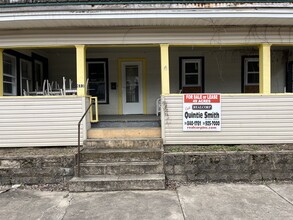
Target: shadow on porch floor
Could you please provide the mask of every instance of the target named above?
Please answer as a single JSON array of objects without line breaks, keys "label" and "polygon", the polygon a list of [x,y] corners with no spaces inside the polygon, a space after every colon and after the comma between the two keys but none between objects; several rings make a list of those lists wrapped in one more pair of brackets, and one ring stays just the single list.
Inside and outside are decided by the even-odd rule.
[{"label": "shadow on porch floor", "polygon": [[155,115],[100,115],[99,118],[99,122],[97,123],[92,123],[92,128],[97,128],[116,127],[160,127],[160,117],[159,117]]}]

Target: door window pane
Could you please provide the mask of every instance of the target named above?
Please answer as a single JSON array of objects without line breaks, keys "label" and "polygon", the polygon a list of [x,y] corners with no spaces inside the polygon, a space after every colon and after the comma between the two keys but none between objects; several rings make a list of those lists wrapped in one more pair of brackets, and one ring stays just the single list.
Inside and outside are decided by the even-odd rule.
[{"label": "door window pane", "polygon": [[139,70],[137,65],[128,65],[125,67],[126,85],[126,102],[129,103],[138,103],[139,101]]}]

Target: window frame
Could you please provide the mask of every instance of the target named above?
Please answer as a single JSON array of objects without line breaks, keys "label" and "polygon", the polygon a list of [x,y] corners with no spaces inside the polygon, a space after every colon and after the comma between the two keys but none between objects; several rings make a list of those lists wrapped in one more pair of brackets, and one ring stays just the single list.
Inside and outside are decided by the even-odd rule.
[{"label": "window frame", "polygon": [[[98,99],[98,104],[109,104],[109,78],[108,63],[108,59],[106,58],[91,58],[86,60],[86,68],[87,78],[89,78],[89,69],[89,64],[102,63],[104,64],[104,70],[105,70],[104,74],[105,92],[105,100],[102,101]],[[88,86],[89,89],[90,85],[90,79],[89,79]]]},{"label": "window frame", "polygon": [[[26,83],[24,86],[23,84],[23,80],[27,80],[29,81],[30,91],[33,91],[34,88],[33,83],[34,83],[33,78],[33,71],[32,62],[33,61],[22,58],[20,58],[19,61],[19,65],[20,73],[19,71],[20,77],[20,92],[22,96],[23,94],[23,90],[27,90]],[[23,74],[23,66],[22,64],[23,62],[28,64],[28,75],[29,73],[28,77],[24,77]]]},{"label": "window frame", "polygon": [[247,86],[255,86],[259,85],[259,81],[258,83],[249,83],[248,80],[248,74],[254,74],[258,73],[259,76],[259,71],[257,72],[248,72],[248,63],[251,62],[255,62],[257,61],[259,65],[259,58],[257,57],[244,57],[244,85]]},{"label": "window frame", "polygon": [[[204,92],[204,57],[179,57],[179,88],[181,91],[183,87],[201,87],[202,92]],[[190,62],[195,61],[195,63],[198,63],[198,73],[186,73],[185,68],[185,64],[188,63],[192,63]],[[186,84],[185,79],[186,79],[186,75],[198,75],[198,83],[196,84]]]},{"label": "window frame", "polygon": [[[7,83],[12,84],[12,93],[8,93],[3,91],[3,95],[8,96],[16,96],[17,94],[18,79],[17,78],[17,57],[14,56],[6,53],[4,51],[3,56],[3,67],[4,65],[5,60],[4,58],[5,56],[10,58],[13,59],[12,68],[13,75],[8,74],[4,72],[4,67],[3,70],[3,86],[4,88],[4,84]],[[13,83],[7,82],[4,80],[4,76],[12,78],[12,80],[15,82]]]}]

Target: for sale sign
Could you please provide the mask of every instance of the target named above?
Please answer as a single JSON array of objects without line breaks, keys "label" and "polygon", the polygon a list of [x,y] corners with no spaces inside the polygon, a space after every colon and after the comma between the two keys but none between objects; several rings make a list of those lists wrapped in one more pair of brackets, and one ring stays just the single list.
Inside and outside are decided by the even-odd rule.
[{"label": "for sale sign", "polygon": [[221,131],[221,94],[184,94],[183,101],[183,131]]}]

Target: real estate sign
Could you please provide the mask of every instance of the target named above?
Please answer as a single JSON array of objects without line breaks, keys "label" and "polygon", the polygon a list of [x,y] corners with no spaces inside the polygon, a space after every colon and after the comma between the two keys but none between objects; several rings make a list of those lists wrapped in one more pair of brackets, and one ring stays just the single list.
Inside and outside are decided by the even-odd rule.
[{"label": "real estate sign", "polygon": [[184,94],[183,101],[183,131],[221,131],[221,94],[210,94]]}]

